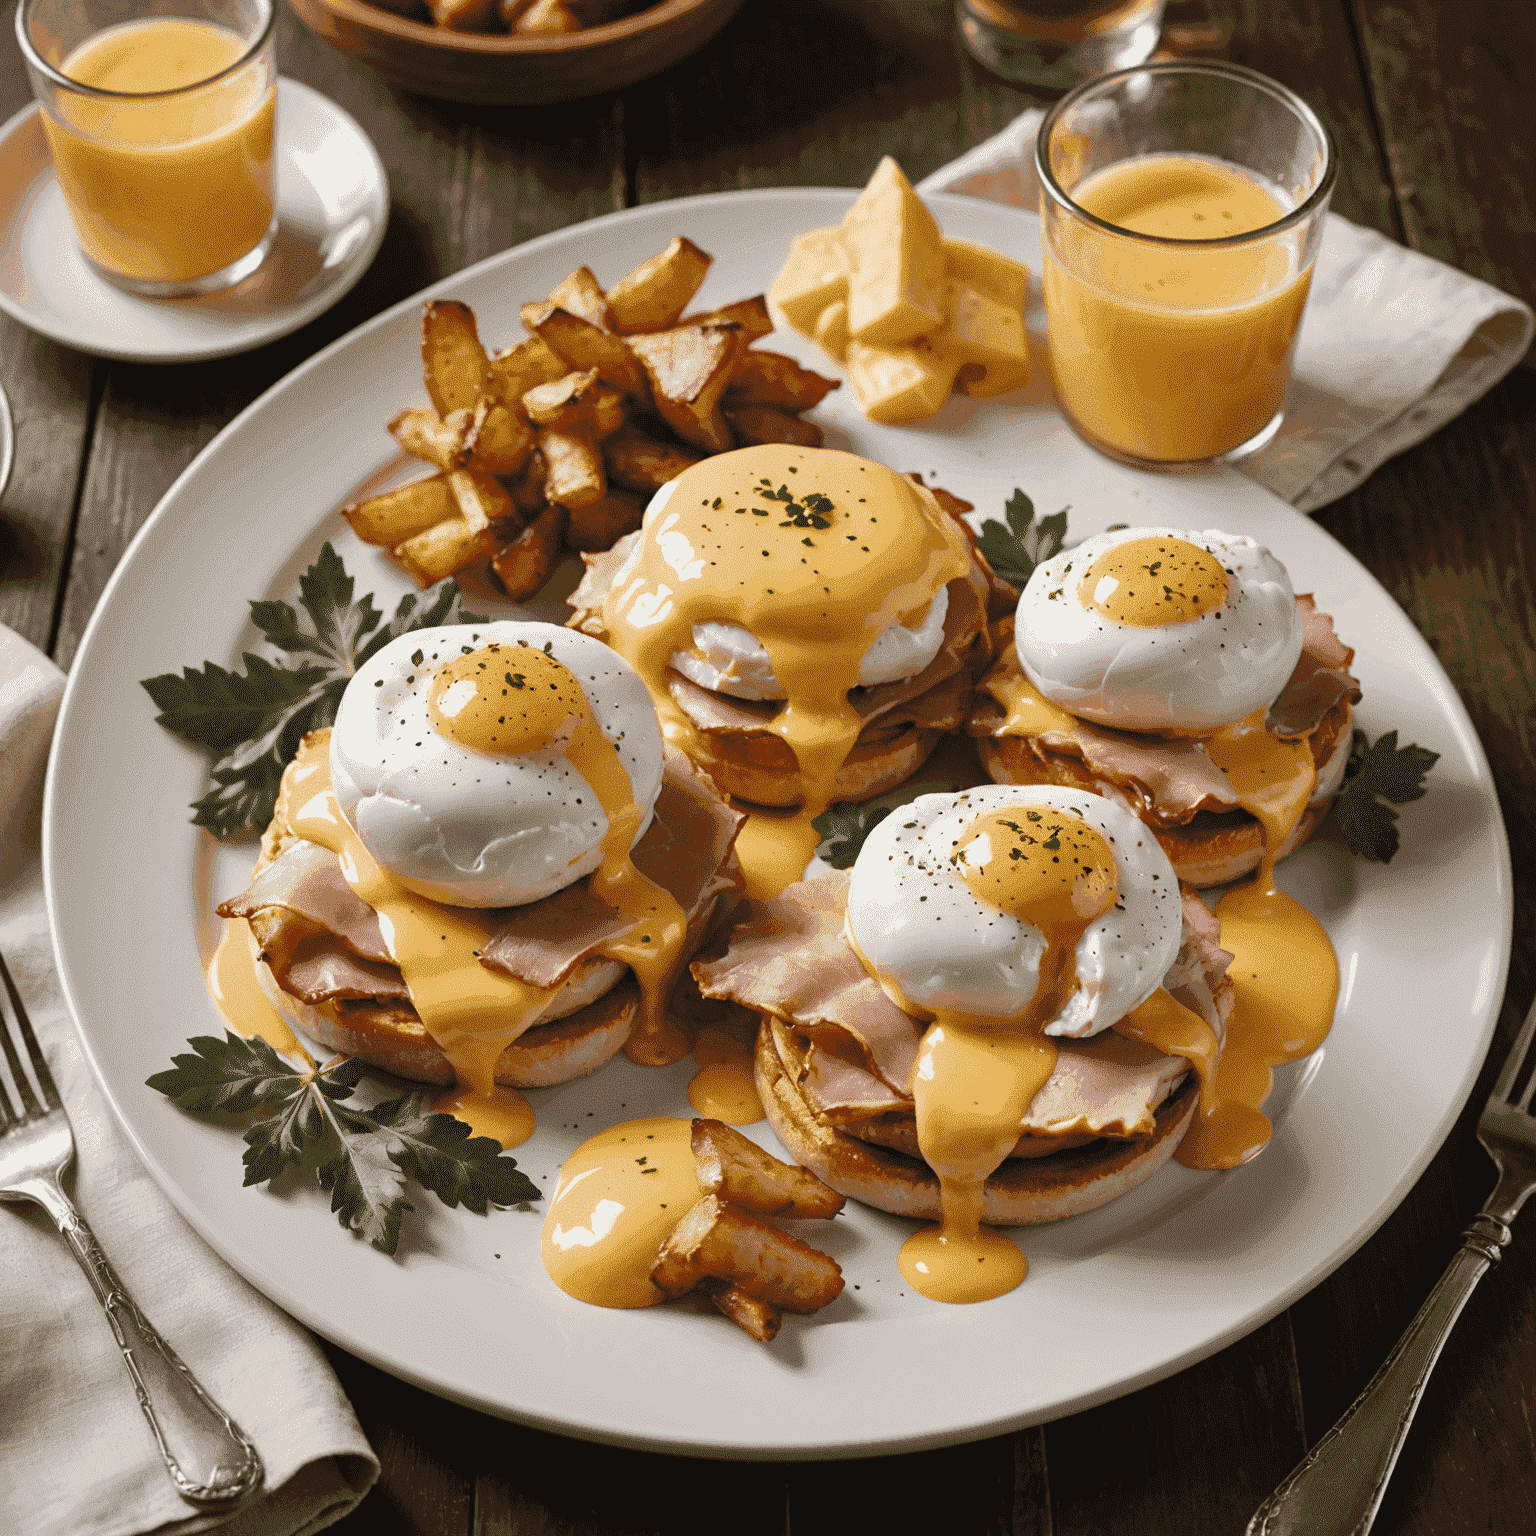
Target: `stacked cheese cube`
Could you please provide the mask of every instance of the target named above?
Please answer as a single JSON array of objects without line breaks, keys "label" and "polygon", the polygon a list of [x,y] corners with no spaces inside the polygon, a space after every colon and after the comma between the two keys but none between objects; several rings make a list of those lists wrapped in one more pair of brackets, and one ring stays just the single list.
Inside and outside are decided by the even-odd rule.
[{"label": "stacked cheese cube", "polygon": [[770,303],[790,326],[817,340],[845,369],[856,400],[871,421],[897,423],[932,416],[954,388],[977,398],[994,396],[1027,384],[1031,370],[1024,321],[1028,273],[1022,264],[979,244],[945,237],[895,161],[886,156],[839,226],[814,230],[795,238],[788,260],[769,290]]}]

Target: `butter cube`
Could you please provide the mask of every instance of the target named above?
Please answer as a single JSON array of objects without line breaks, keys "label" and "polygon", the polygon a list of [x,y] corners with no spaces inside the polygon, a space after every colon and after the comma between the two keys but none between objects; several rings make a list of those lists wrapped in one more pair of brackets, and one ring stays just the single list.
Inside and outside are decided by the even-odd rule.
[{"label": "butter cube", "polygon": [[836,227],[812,230],[794,237],[788,259],[768,290],[769,301],[792,327],[807,335],[812,335],[818,319],[829,304],[846,300],[850,266]]},{"label": "butter cube", "polygon": [[960,363],[919,338],[912,346],[880,347],[857,340],[849,342],[846,359],[848,381],[860,408],[870,420],[888,425],[925,418],[937,411],[950,393]]},{"label": "butter cube", "polygon": [[948,276],[983,291],[1000,303],[1022,313],[1027,306],[1028,286],[1028,270],[1025,265],[987,246],[956,238],[946,237],[943,246]]},{"label": "butter cube", "polygon": [[843,219],[839,232],[851,269],[847,298],[849,331],[852,339],[876,346],[890,346],[909,341],[939,326],[944,320],[945,270],[942,235],[934,218],[923,205],[894,159],[883,158],[864,190]]},{"label": "butter cube", "polygon": [[846,301],[840,299],[828,305],[817,319],[814,330],[815,339],[831,357],[840,362],[845,360],[849,342],[848,313]]}]

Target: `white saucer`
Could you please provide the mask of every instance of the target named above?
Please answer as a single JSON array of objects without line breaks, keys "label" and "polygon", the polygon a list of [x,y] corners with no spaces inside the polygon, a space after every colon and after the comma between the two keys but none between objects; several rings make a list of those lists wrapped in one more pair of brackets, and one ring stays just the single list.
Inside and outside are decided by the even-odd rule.
[{"label": "white saucer", "polygon": [[314,89],[286,78],[278,86],[277,235],[264,265],[241,283],[217,295],[175,300],[149,300],[120,291],[96,274],[82,258],[34,103],[0,128],[0,308],[33,330],[96,356],[133,361],[164,362],[204,360],[243,352],[296,330],[338,301],[361,277],[381,244],[389,212],[388,180],[373,144],[351,116]]}]

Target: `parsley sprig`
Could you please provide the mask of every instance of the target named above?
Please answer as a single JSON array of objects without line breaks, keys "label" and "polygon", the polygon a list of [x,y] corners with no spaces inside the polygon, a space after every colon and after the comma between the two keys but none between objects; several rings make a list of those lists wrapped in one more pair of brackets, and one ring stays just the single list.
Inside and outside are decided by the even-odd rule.
[{"label": "parsley sprig", "polygon": [[192,1113],[263,1113],[245,1132],[244,1186],[265,1183],[317,1151],[320,1160],[308,1159],[341,1224],[387,1255],[397,1251],[404,1214],[415,1209],[405,1195],[412,1179],[454,1208],[461,1204],[474,1211],[540,1199],[540,1191],[492,1138],[474,1137],[464,1121],[423,1109],[422,1094],[415,1090],[365,1109],[349,1102],[365,1071],[361,1061],[341,1057],[325,1065],[296,1066],[261,1039],[198,1036],[188,1041],[195,1054],[175,1055],[173,1068],[148,1077],[146,1084]]},{"label": "parsley sprig", "polygon": [[193,805],[193,822],[226,839],[271,820],[281,775],[306,732],[332,723],[345,686],[355,671],[384,645],[406,632],[437,625],[481,622],[483,617],[463,610],[457,584],[450,579],[424,593],[405,596],[387,624],[369,593],[354,601],[354,582],[329,542],[299,580],[300,611],[284,600],[251,601],[251,617],[267,643],[290,659],[275,661],[253,651],[243,654],[244,670],[230,670],[213,663],[143,680],[142,684],[159,710],[158,723],[215,758],[211,774],[215,786]]},{"label": "parsley sprig", "polygon": [[1005,504],[1006,527],[993,518],[984,521],[978,543],[982,553],[998,576],[1022,592],[1037,565],[1051,558],[1064,547],[1069,507],[1036,521],[1034,504],[1028,495],[1016,488]]},{"label": "parsley sprig", "polygon": [[1396,729],[1383,734],[1372,744],[1361,729],[1354,732],[1342,790],[1337,802],[1339,822],[1350,850],[1361,858],[1388,863],[1399,848],[1398,813],[1391,806],[1414,802],[1426,792],[1425,777],[1440,755],[1414,744],[1398,748]]}]

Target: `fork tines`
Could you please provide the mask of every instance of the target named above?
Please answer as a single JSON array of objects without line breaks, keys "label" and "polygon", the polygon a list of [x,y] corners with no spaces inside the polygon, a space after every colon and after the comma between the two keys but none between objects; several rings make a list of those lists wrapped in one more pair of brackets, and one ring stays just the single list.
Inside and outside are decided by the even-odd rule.
[{"label": "fork tines", "polygon": [[[0,1126],[16,1119],[37,1116],[60,1106],[60,1100],[51,1075],[22,1000],[2,954],[0,954],[0,975],[9,1006],[0,1025],[0,1035],[10,1082],[6,1084],[6,1074],[0,1073]],[[18,1039],[30,1060],[36,1087],[23,1068]]]}]

